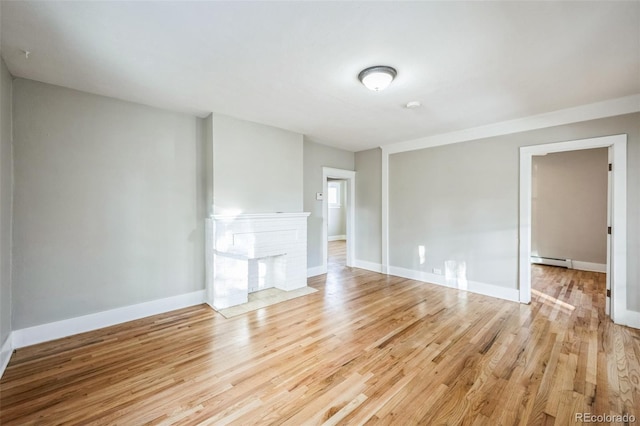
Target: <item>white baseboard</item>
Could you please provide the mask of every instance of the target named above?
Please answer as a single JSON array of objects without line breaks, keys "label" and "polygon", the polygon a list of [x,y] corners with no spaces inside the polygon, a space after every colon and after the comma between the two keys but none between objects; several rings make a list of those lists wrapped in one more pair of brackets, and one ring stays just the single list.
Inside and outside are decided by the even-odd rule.
[{"label": "white baseboard", "polygon": [[606,264],[579,261],[570,259],[560,259],[540,257],[536,256],[531,256],[531,263],[555,266],[565,267],[571,269],[575,269],[579,270],[595,272],[606,273]]},{"label": "white baseboard", "polygon": [[585,262],[573,260],[572,263],[572,269],[595,272],[606,273],[606,264],[595,263],[589,262]]},{"label": "white baseboard", "polygon": [[309,268],[307,270],[307,278],[308,278],[324,274],[328,273],[327,272],[327,268],[324,266],[320,265],[320,266]]},{"label": "white baseboard", "polygon": [[615,323],[638,329],[640,329],[640,312],[628,310],[624,311],[615,315]]},{"label": "white baseboard", "polygon": [[420,271],[397,267],[389,266],[389,274],[397,276],[456,289],[498,298],[515,302],[519,302],[519,289],[512,289],[494,285],[472,281],[461,282],[460,280],[449,280],[443,275],[439,275]]},{"label": "white baseboard", "polygon": [[544,265],[564,267],[568,268],[572,268],[572,261],[569,259],[561,259],[541,257],[535,256],[531,256],[531,263],[536,264],[540,264]]},{"label": "white baseboard", "polygon": [[382,265],[379,263],[377,263],[361,260],[356,259],[354,262],[354,267],[371,271],[379,273],[381,273],[382,269]]},{"label": "white baseboard", "polygon": [[10,333],[1,348],[0,353],[0,378],[1,378],[9,362],[14,349],[12,341],[12,333]]},{"label": "white baseboard", "polygon": [[160,299],[124,307],[45,324],[12,331],[12,342],[13,348],[19,348],[102,328],[146,317],[200,304],[205,302],[205,290],[200,290],[191,293]]},{"label": "white baseboard", "polygon": [[332,241],[345,240],[347,239],[346,235],[336,235],[334,236],[328,236],[328,241]]}]

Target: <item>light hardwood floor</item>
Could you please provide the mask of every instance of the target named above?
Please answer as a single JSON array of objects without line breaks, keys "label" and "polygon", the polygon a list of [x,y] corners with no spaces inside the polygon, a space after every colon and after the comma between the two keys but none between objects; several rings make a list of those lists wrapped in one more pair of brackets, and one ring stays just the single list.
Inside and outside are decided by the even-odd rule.
[{"label": "light hardwood floor", "polygon": [[328,241],[328,265],[329,273],[336,273],[346,266],[346,240]]},{"label": "light hardwood floor", "polygon": [[547,424],[566,425],[575,423],[575,413],[640,415],[640,331],[613,325],[603,314],[604,275],[549,267],[534,267],[534,299],[531,305],[522,305],[391,276],[336,265],[328,274],[308,280],[319,292],[228,320],[202,305],[18,350],[0,382],[1,425],[26,424],[259,424],[311,425],[316,424],[465,424],[484,425]]}]

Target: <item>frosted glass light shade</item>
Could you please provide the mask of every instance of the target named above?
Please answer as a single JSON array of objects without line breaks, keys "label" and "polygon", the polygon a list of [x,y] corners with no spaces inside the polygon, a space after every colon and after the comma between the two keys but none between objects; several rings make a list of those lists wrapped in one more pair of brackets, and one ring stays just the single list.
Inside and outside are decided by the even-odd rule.
[{"label": "frosted glass light shade", "polygon": [[376,91],[384,90],[393,80],[397,74],[396,70],[394,68],[386,66],[374,66],[361,71],[358,77],[365,87],[371,90]]}]

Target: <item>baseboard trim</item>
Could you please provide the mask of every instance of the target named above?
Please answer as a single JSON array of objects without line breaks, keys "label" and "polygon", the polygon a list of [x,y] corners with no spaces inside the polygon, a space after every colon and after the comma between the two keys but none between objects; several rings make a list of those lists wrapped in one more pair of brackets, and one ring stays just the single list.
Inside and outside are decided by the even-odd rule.
[{"label": "baseboard trim", "polygon": [[606,273],[606,264],[595,263],[589,262],[585,262],[573,260],[572,263],[572,269],[602,273]]},{"label": "baseboard trim", "polygon": [[494,285],[472,281],[467,281],[466,284],[456,279],[447,279],[444,275],[440,275],[398,267],[389,266],[389,274],[397,276],[455,289],[466,291],[515,302],[519,302],[519,289],[512,289]]},{"label": "baseboard trim", "polygon": [[346,235],[338,235],[334,236],[330,236],[328,237],[328,241],[332,241],[345,240],[347,239]]},{"label": "baseboard trim", "polygon": [[595,263],[591,262],[586,262],[569,259],[562,259],[550,258],[535,256],[531,256],[531,263],[535,264],[539,264],[564,267],[572,269],[595,272],[606,273],[606,264]]},{"label": "baseboard trim", "polygon": [[326,266],[324,266],[320,265],[320,266],[309,268],[307,270],[307,278],[308,278],[320,275],[325,274],[327,273],[327,269]]},{"label": "baseboard trim", "polygon": [[624,311],[615,315],[616,319],[615,323],[637,329],[640,329],[640,312],[628,310]]},{"label": "baseboard trim", "polygon": [[356,259],[354,263],[354,267],[367,270],[374,272],[381,273],[382,269],[382,265],[379,263],[377,263],[361,260]]},{"label": "baseboard trim", "polygon": [[531,264],[539,264],[552,266],[556,266],[568,268],[572,268],[572,262],[570,259],[548,258],[547,257],[531,256]]},{"label": "baseboard trim", "polygon": [[2,377],[9,362],[14,349],[12,341],[12,333],[10,333],[5,341],[2,346],[0,353],[0,378]]},{"label": "baseboard trim", "polygon": [[12,331],[12,342],[13,348],[20,348],[81,333],[98,329],[174,310],[205,303],[205,290],[198,291],[124,307],[82,316],[54,322],[26,328]]}]

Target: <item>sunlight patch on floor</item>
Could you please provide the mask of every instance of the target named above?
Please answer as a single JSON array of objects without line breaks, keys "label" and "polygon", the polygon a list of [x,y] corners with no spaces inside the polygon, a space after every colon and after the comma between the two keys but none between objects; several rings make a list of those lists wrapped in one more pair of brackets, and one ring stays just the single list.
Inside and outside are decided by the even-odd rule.
[{"label": "sunlight patch on floor", "polygon": [[569,304],[565,302],[559,300],[553,297],[534,289],[532,289],[531,292],[540,298],[542,303],[550,305],[556,305],[566,310],[571,311],[575,310],[575,306]]}]

